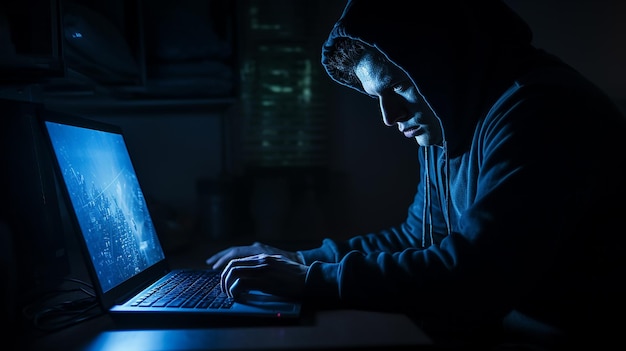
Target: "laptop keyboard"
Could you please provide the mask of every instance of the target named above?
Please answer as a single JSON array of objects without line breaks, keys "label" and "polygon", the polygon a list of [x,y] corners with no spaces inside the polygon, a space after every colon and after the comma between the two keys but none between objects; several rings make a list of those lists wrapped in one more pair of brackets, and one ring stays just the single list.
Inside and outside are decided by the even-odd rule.
[{"label": "laptop keyboard", "polygon": [[138,298],[132,306],[145,307],[197,308],[204,309],[230,308],[234,301],[221,291],[220,286],[220,273],[204,271],[182,271],[175,274],[169,279],[151,289],[144,295]]}]

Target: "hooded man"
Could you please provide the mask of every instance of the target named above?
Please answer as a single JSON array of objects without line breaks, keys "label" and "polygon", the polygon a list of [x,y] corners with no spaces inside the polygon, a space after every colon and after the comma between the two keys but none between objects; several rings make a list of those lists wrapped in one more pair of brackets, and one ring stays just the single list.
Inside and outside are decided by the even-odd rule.
[{"label": "hooded man", "polygon": [[235,298],[242,291],[254,289],[295,297],[317,306],[382,310],[409,314],[441,346],[469,346],[524,345],[549,349],[586,343],[597,347],[619,334],[612,318],[624,316],[622,279],[625,267],[623,218],[625,211],[626,126],[624,117],[605,93],[561,60],[531,44],[533,34],[527,24],[500,0],[443,0],[414,2],[391,0],[384,2],[350,0],[322,47],[322,63],[332,80],[377,99],[385,125],[396,127],[405,137],[415,139],[419,148],[420,184],[405,221],[394,227],[344,240],[324,239],[319,248],[290,252],[259,243],[229,248],[209,258],[206,264],[222,269],[222,288]]}]

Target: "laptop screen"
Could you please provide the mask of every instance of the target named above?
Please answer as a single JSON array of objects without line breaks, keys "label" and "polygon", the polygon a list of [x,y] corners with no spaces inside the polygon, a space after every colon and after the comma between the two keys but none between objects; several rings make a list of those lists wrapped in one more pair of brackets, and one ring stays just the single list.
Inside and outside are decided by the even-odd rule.
[{"label": "laptop screen", "polygon": [[102,290],[106,292],[165,258],[164,253],[160,244],[122,134],[116,131],[93,129],[88,127],[49,121],[45,121],[53,150],[57,157],[59,166],[81,233],[84,237],[87,249]]}]

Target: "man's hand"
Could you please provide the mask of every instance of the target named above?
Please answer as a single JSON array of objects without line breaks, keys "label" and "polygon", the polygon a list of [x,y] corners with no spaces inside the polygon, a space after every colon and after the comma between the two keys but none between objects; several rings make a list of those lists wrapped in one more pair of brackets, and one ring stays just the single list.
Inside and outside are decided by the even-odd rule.
[{"label": "man's hand", "polygon": [[304,290],[305,282],[308,266],[281,255],[260,254],[247,257],[234,259],[230,261],[224,270],[221,275],[221,286],[223,291],[230,297],[236,298],[241,294],[253,290],[258,290],[270,294],[288,297],[297,299],[302,297]]},{"label": "man's hand", "polygon": [[223,269],[231,260],[260,254],[277,255],[283,256],[289,260],[298,263],[303,264],[303,263],[297,253],[283,250],[257,242],[256,242],[251,245],[245,246],[237,246],[226,249],[219,252],[210,257],[206,260],[206,264],[212,266],[213,269]]}]

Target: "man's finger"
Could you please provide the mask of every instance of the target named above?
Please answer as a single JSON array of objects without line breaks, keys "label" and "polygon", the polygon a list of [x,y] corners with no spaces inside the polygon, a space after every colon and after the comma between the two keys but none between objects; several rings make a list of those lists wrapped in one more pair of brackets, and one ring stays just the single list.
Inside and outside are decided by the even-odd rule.
[{"label": "man's finger", "polygon": [[229,286],[228,286],[226,290],[226,294],[231,298],[234,298],[239,295],[238,286],[240,286],[240,281],[242,281],[238,278],[236,278],[234,282]]},{"label": "man's finger", "polygon": [[257,271],[258,266],[236,266],[227,268],[226,274],[223,274],[222,289],[229,297],[235,297],[239,294],[247,291],[254,286],[253,282],[258,281],[258,275]]}]

